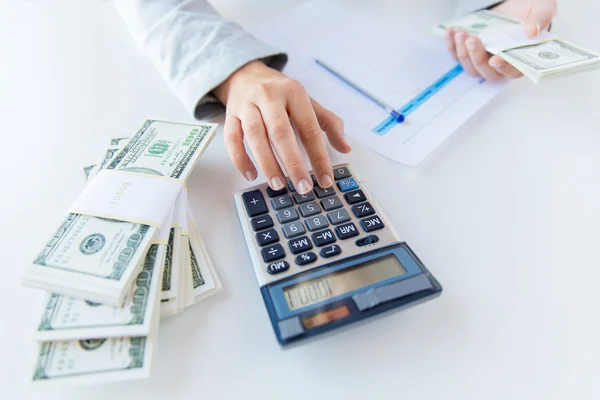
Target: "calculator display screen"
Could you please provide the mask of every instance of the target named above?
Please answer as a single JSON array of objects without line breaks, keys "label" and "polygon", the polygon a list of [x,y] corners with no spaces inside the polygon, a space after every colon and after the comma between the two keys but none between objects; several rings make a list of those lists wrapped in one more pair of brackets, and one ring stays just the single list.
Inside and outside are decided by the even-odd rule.
[{"label": "calculator display screen", "polygon": [[294,310],[315,304],[324,300],[337,296],[380,282],[384,280],[402,275],[407,272],[394,255],[389,255],[384,257],[366,262],[357,266],[341,270],[293,285],[283,289],[284,296],[290,310]]}]

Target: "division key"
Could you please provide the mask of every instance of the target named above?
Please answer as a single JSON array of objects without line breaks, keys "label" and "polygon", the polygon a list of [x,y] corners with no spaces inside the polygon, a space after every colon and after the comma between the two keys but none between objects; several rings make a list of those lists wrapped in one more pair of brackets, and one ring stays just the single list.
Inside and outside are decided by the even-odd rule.
[{"label": "division key", "polygon": [[242,198],[244,202],[249,217],[257,216],[269,212],[262,192],[258,189],[252,191],[246,192],[242,194]]}]

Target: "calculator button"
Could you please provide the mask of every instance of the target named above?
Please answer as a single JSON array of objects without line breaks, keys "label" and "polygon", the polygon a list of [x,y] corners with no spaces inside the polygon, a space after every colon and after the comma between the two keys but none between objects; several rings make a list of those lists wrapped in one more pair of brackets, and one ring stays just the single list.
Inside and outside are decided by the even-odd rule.
[{"label": "calculator button", "polygon": [[330,221],[333,225],[337,225],[346,222],[350,221],[351,217],[346,209],[341,209],[330,212],[327,215]]},{"label": "calculator button", "polygon": [[310,202],[312,203],[303,204],[299,206],[300,212],[301,215],[305,218],[318,214],[322,211],[319,205],[315,202]]},{"label": "calculator button", "polygon": [[266,262],[271,262],[285,257],[285,252],[281,244],[278,243],[268,247],[263,248],[261,251],[263,259]]},{"label": "calculator button", "polygon": [[343,207],[343,204],[338,196],[334,196],[321,200],[321,204],[324,210],[326,211],[330,211],[339,208]]},{"label": "calculator button", "polygon": [[309,202],[315,200],[315,198],[312,192],[310,192],[306,194],[301,194],[297,192],[293,194],[294,199],[297,204],[301,204]]},{"label": "calculator button", "polygon": [[277,191],[272,189],[271,187],[267,186],[267,192],[269,196],[270,197],[272,198],[280,196],[287,194],[288,190],[284,187],[283,189]]},{"label": "calculator button", "polygon": [[296,264],[301,266],[309,264],[317,260],[317,255],[313,252],[308,252],[300,255],[295,258],[295,260]]},{"label": "calculator button", "polygon": [[333,187],[327,188],[316,187],[315,186],[314,191],[317,197],[320,199],[330,196],[336,193],[334,188]]},{"label": "calculator button", "polygon": [[289,264],[286,260],[282,260],[274,263],[271,263],[267,268],[267,272],[270,274],[275,274],[283,272],[289,269]]},{"label": "calculator button", "polygon": [[258,241],[259,246],[263,246],[274,243],[280,240],[277,231],[274,229],[270,229],[266,231],[258,232],[256,235],[257,243]]},{"label": "calculator button", "polygon": [[296,191],[294,186],[291,180],[291,179],[288,178],[287,181],[287,185],[290,192],[294,192]]},{"label": "calculator button", "polygon": [[338,188],[339,186],[340,191],[345,192],[356,189],[359,187],[357,183],[354,178],[351,177],[349,178],[342,179],[337,182]]},{"label": "calculator button", "polygon": [[334,178],[336,181],[341,179],[348,178],[352,175],[351,174],[347,167],[336,167],[338,168],[334,168],[333,173],[334,171]]},{"label": "calculator button", "polygon": [[328,258],[326,257],[331,257],[337,255],[341,253],[341,247],[335,244],[334,245],[328,246],[321,249],[320,254],[323,257]]},{"label": "calculator button", "polygon": [[358,246],[364,246],[379,242],[379,238],[375,235],[369,235],[369,236],[362,238],[356,240],[355,243]]},{"label": "calculator button", "polygon": [[283,231],[285,236],[289,239],[303,234],[306,232],[304,225],[299,221],[298,221],[285,225],[282,226]]},{"label": "calculator button", "polygon": [[384,224],[377,215],[373,215],[375,216],[370,217],[360,220],[360,223],[365,231],[369,232],[384,228]]},{"label": "calculator button", "polygon": [[297,212],[295,208],[289,208],[287,209],[281,210],[276,213],[278,221],[283,224],[283,223],[287,223],[299,219],[298,213]]},{"label": "calculator button", "polygon": [[299,238],[291,240],[287,243],[290,249],[293,254],[297,254],[311,249],[313,248],[312,244],[308,236],[304,236]]},{"label": "calculator button", "polygon": [[352,205],[358,203],[362,202],[366,200],[366,197],[363,192],[361,189],[351,192],[345,193],[344,196],[347,202]]},{"label": "calculator button", "polygon": [[319,185],[318,182],[318,181],[315,175],[311,174],[311,178],[313,183],[313,187],[317,187]]},{"label": "calculator button", "polygon": [[343,240],[359,235],[359,231],[355,224],[351,222],[346,224],[338,226],[335,229],[336,233],[341,240]]},{"label": "calculator button", "polygon": [[271,203],[272,207],[276,210],[280,210],[289,207],[293,205],[291,198],[287,195],[284,195],[271,199]]},{"label": "calculator button", "polygon": [[369,202],[366,202],[362,204],[356,204],[351,207],[351,208],[353,212],[357,218],[361,218],[370,215],[374,214],[375,212],[373,208]]},{"label": "calculator button", "polygon": [[327,221],[323,215],[317,215],[319,216],[311,217],[306,219],[305,222],[309,231],[314,231],[328,227],[329,225]]},{"label": "calculator button", "polygon": [[268,212],[268,209],[262,192],[258,189],[252,191],[246,192],[242,194],[242,198],[244,202],[247,212],[250,217],[254,217]]},{"label": "calculator button", "polygon": [[312,238],[316,245],[320,247],[334,242],[336,241],[335,237],[330,229],[326,229],[328,230],[317,232],[312,234]]},{"label": "calculator button", "polygon": [[259,216],[252,219],[251,222],[252,227],[254,231],[258,231],[264,229],[269,228],[273,226],[273,222],[272,218],[268,215],[262,215],[264,216]]}]

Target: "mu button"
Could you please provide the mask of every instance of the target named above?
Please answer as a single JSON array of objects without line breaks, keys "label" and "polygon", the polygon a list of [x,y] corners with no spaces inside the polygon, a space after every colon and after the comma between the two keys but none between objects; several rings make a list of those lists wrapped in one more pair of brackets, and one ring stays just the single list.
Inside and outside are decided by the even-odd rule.
[{"label": "mu button", "polygon": [[283,272],[289,269],[289,264],[287,261],[283,260],[281,261],[275,262],[270,264],[267,268],[267,272],[270,274],[275,274]]}]

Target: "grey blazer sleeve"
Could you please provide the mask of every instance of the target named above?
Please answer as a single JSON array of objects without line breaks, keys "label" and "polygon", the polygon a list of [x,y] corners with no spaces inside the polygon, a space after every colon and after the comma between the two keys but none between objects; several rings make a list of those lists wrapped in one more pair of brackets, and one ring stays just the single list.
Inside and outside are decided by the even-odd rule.
[{"label": "grey blazer sleeve", "polygon": [[254,60],[261,60],[274,69],[282,70],[288,59],[285,53],[257,40],[236,23],[225,19],[205,0],[116,0],[112,3],[125,22],[135,42],[153,63],[189,112],[199,119],[204,119],[224,111],[224,107],[210,92],[243,65]]},{"label": "grey blazer sleeve", "polygon": [[459,0],[456,14],[460,15],[475,11],[477,10],[486,9],[495,5],[499,4],[503,2],[503,0]]}]

